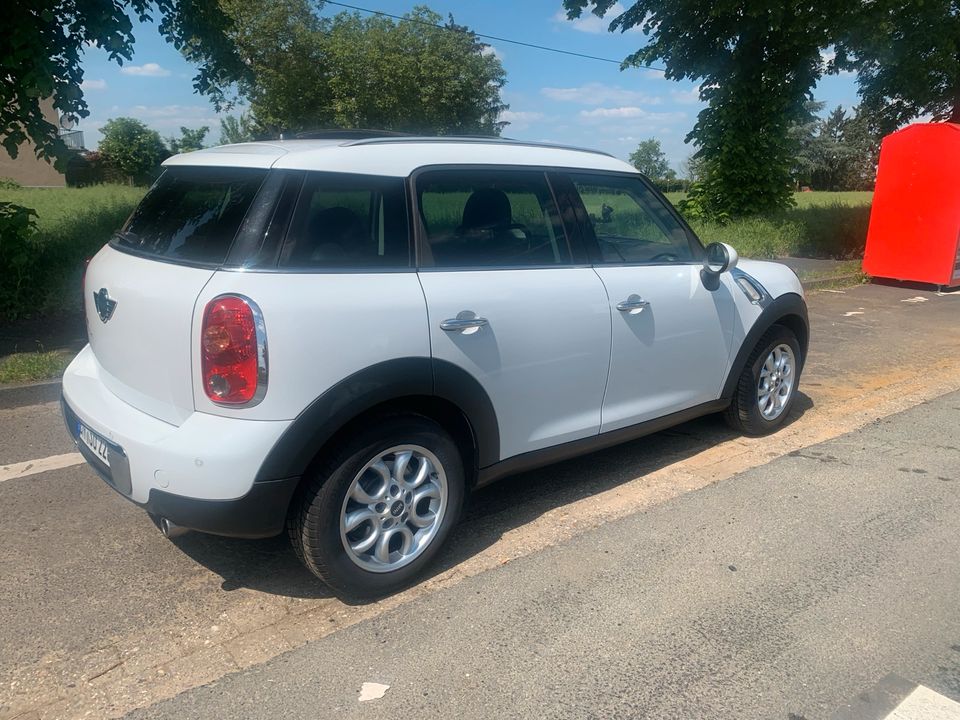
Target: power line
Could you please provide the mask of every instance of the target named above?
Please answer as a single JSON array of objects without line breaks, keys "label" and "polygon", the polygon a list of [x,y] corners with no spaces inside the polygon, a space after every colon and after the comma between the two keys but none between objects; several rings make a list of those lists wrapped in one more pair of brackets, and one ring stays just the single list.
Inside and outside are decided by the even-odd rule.
[{"label": "power line", "polygon": [[[486,39],[554,53],[586,59],[622,65],[622,61],[608,58],[531,43],[477,32],[469,31],[478,37]],[[447,26],[362,7],[332,0],[324,0],[324,4],[332,5],[393,19],[416,23],[443,30],[456,30]],[[645,65],[639,67],[666,73],[665,68]]]}]

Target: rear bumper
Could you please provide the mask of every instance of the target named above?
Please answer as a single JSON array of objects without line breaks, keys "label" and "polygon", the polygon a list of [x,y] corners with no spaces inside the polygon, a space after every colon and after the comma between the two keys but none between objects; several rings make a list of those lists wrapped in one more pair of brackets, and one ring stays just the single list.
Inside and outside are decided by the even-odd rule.
[{"label": "rear bumper", "polygon": [[255,483],[245,496],[232,500],[199,500],[169,493],[155,489],[151,490],[148,502],[140,506],[146,511],[156,516],[166,518],[176,525],[186,528],[212,534],[245,538],[261,538],[274,536],[283,533],[289,504],[300,478],[290,478],[282,480]]},{"label": "rear bumper", "polygon": [[[147,414],[119,399],[100,380],[100,368],[89,346],[80,353],[64,374],[62,408],[68,431],[88,463],[117,492],[149,512],[169,519],[173,524],[203,532],[242,537],[266,537],[282,532],[289,503],[299,478],[265,478],[260,482],[254,482],[262,462],[290,422],[250,421],[195,412],[177,427]],[[102,437],[109,449],[109,467],[78,439],[78,422]]]}]

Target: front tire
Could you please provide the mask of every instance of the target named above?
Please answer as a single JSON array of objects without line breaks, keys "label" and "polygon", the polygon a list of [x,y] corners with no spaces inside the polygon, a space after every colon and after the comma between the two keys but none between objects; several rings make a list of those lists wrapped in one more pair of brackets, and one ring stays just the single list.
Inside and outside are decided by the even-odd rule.
[{"label": "front tire", "polygon": [[792,408],[797,392],[803,361],[798,340],[790,329],[780,325],[773,325],[762,337],[746,362],[736,386],[733,399],[725,414],[725,419],[732,428],[747,435],[760,436],[774,432],[784,423]]},{"label": "front tire", "polygon": [[461,456],[452,438],[436,422],[418,415],[397,415],[373,420],[340,450],[331,456],[311,480],[290,517],[288,528],[295,551],[307,567],[339,595],[361,598],[379,597],[401,589],[419,576],[441,548],[459,517],[466,486]]}]

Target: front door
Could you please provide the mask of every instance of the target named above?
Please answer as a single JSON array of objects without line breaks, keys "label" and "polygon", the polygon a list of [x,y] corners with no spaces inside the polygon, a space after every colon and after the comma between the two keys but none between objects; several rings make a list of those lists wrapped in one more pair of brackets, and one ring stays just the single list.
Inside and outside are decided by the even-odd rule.
[{"label": "front door", "polygon": [[597,274],[581,259],[579,267],[574,264],[579,247],[571,249],[544,173],[517,169],[437,169],[419,173],[415,182],[423,242],[420,277],[427,304],[432,352],[435,359],[455,364],[475,377],[488,394],[497,415],[500,439],[500,459],[597,434],[609,360],[611,328],[607,295]]},{"label": "front door", "polygon": [[700,280],[702,248],[659,197],[638,176],[588,173],[569,175],[582,202],[581,215],[588,244],[593,248],[595,268],[607,291],[612,315],[612,346],[610,372],[602,410],[602,433],[636,424],[717,399],[727,371],[735,314],[733,299],[725,283],[711,293]]}]

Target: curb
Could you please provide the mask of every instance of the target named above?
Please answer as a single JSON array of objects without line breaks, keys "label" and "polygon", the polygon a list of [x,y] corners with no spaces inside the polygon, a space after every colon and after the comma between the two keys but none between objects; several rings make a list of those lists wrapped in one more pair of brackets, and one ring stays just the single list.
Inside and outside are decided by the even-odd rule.
[{"label": "curb", "polygon": [[0,387],[0,410],[9,409],[58,401],[61,393],[61,379],[22,385]]},{"label": "curb", "polygon": [[847,283],[852,286],[862,284],[864,277],[860,274],[850,274],[838,276],[818,279],[805,281],[801,281],[802,287],[806,290],[816,290],[826,287],[830,287]]}]

